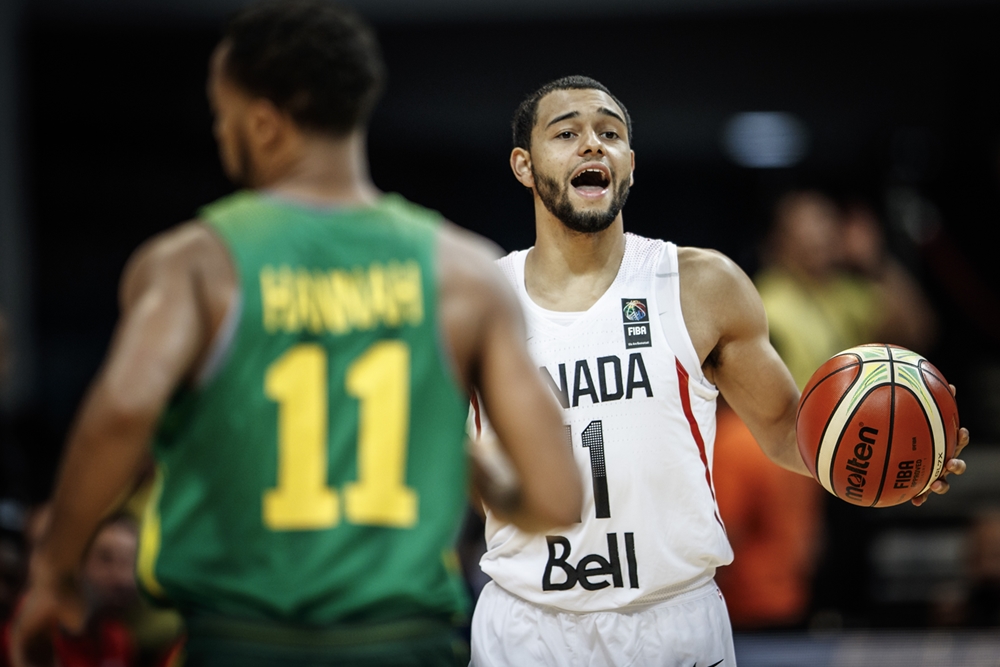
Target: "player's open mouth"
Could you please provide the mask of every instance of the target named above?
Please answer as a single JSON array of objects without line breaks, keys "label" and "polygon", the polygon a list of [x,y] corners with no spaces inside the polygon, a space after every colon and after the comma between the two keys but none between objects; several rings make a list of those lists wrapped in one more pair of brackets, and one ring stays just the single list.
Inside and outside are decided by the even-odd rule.
[{"label": "player's open mouth", "polygon": [[607,168],[603,165],[592,165],[583,168],[571,178],[571,184],[578,194],[584,197],[599,197],[606,193],[611,182],[610,174]]}]

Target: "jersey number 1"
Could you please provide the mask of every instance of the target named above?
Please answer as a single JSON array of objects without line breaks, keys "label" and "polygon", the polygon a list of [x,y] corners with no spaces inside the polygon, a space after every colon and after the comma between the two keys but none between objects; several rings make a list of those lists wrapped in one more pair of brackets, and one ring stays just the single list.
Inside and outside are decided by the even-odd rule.
[{"label": "jersey number 1", "polygon": [[345,485],[343,491],[343,511],[337,490],[328,486],[328,354],[320,344],[304,343],[292,347],[267,368],[264,386],[266,396],[278,403],[278,461],[277,486],[265,492],[263,498],[263,522],[271,530],[317,530],[338,526],[342,515],[351,524],[406,528],[417,522],[417,492],[405,483],[409,405],[410,350],[405,342],[385,339],[370,346],[348,366],[345,381],[346,392],[359,400],[360,410],[357,449],[358,480]]},{"label": "jersey number 1", "polygon": [[603,435],[603,426],[601,420],[595,420],[590,422],[586,428],[581,432],[582,445],[589,450],[590,456],[592,487],[594,498],[596,519],[610,518],[610,508]]}]

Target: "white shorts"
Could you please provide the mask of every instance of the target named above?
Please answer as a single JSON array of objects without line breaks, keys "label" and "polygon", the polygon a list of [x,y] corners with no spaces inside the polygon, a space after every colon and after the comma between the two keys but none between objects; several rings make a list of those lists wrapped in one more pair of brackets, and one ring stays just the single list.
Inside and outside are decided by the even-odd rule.
[{"label": "white shorts", "polygon": [[471,665],[475,667],[606,667],[736,667],[730,621],[722,594],[713,582],[665,601],[616,611],[577,613],[536,605],[509,593],[493,581],[484,587],[475,608],[471,632]]}]

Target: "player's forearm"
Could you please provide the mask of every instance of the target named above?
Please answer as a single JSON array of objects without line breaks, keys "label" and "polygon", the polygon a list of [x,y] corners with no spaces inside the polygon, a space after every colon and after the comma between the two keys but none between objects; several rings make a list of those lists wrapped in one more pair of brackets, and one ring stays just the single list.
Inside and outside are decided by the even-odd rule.
[{"label": "player's forearm", "polygon": [[511,513],[497,513],[499,518],[514,525],[519,529],[526,532],[537,533],[545,533],[571,524],[573,521],[559,520],[540,516],[536,513],[522,509]]},{"label": "player's forearm", "polygon": [[787,470],[806,476],[812,476],[803,460],[797,444],[794,428],[794,419],[790,424],[786,422],[779,427],[775,428],[768,437],[759,440],[762,448],[765,453],[774,463]]},{"label": "player's forearm", "polygon": [[[560,409],[549,389],[543,384],[536,367],[522,350],[508,345],[509,355],[496,354],[484,367],[480,390],[489,420],[515,473],[519,494],[517,511],[510,511],[510,520],[520,527],[537,531],[570,524],[578,520],[582,501],[582,482],[570,448],[566,442],[566,432]],[[518,386],[519,391],[511,392],[506,388]]]},{"label": "player's forearm", "polygon": [[[541,461],[535,466],[515,472],[508,460],[503,466],[509,470],[501,475],[498,466],[484,466],[482,461],[474,459],[473,474],[475,487],[482,499],[497,518],[530,532],[541,532],[570,524],[578,520],[582,501],[582,487],[573,460],[567,457],[568,461],[557,460],[546,464],[543,453],[539,452]],[[544,444],[537,449],[544,449]]]},{"label": "player's forearm", "polygon": [[[724,392],[730,405],[746,425],[763,452],[772,462],[785,469],[807,476],[811,476],[799,453],[795,431],[795,422],[799,395],[789,374],[786,380],[756,392],[742,391],[739,386],[729,388],[730,392]],[[787,374],[782,365],[780,370]]]},{"label": "player's forearm", "polygon": [[33,568],[46,576],[61,579],[74,576],[93,533],[102,518],[120,502],[131,488],[146,459],[148,441],[154,422],[148,411],[123,408],[109,403],[106,394],[97,386],[87,400],[68,442],[52,503],[52,523],[41,544]]},{"label": "player's forearm", "polygon": [[[530,449],[540,460],[530,466],[522,464],[520,470],[504,451],[491,426],[484,424],[483,431],[470,448],[474,489],[479,500],[485,503],[496,517],[525,531],[539,532],[570,524],[578,520],[582,498],[582,487],[573,460],[559,438],[555,439],[554,457],[545,453],[551,443],[531,440],[535,433],[522,433],[516,437],[525,442],[534,442]],[[558,436],[559,420],[552,423]]]},{"label": "player's forearm", "polygon": [[563,439],[559,437],[551,440],[555,446],[548,456],[540,457],[537,465],[523,474],[521,483],[523,520],[537,523],[540,530],[569,525],[579,520],[582,509],[583,489],[580,473]]},{"label": "player's forearm", "polygon": [[[508,506],[506,510],[509,520],[525,530],[540,531],[567,525],[579,520],[582,503],[582,484],[579,471],[573,459],[571,450],[566,444],[563,426],[557,412],[551,415],[524,410],[525,423],[533,425],[531,429],[504,431],[501,441],[508,443],[508,451],[517,479],[516,494],[507,494]],[[542,394],[538,402],[550,400],[549,396]]]},{"label": "player's forearm", "polygon": [[505,491],[502,497],[494,498],[493,501],[485,500],[492,513],[500,520],[514,525],[521,530],[527,532],[540,533],[549,531],[569,525],[579,520],[579,512],[570,514],[565,511],[565,503],[557,503],[555,507],[550,507],[537,502],[528,505],[519,488]]}]

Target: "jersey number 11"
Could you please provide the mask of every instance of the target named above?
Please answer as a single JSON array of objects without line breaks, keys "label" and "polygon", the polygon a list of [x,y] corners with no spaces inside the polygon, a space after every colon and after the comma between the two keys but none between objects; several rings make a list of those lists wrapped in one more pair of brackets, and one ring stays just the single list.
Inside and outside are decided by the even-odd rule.
[{"label": "jersey number 11", "polygon": [[371,345],[348,366],[345,381],[346,392],[359,400],[359,423],[357,449],[358,480],[344,485],[342,510],[340,494],[328,485],[328,428],[329,412],[328,389],[328,354],[323,346],[312,343],[297,344],[268,366],[264,383],[265,395],[278,403],[277,486],[265,491],[262,503],[264,525],[273,530],[318,530],[337,526],[343,517],[352,524],[404,528],[416,525],[418,498],[416,491],[405,483],[408,438],[410,349],[406,343],[398,340],[382,340]]}]

